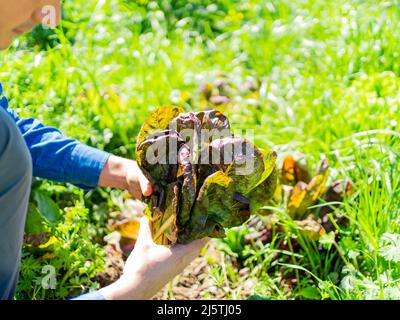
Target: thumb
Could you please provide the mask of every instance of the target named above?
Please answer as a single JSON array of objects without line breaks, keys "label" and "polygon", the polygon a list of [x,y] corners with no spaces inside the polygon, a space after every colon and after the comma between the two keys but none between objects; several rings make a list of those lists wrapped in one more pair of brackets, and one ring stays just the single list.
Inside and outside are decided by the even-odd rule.
[{"label": "thumb", "polygon": [[139,232],[137,242],[138,245],[152,244],[153,243],[152,234],[152,229],[150,219],[149,221],[148,217],[145,216],[141,218]]},{"label": "thumb", "polygon": [[142,193],[145,196],[150,196],[153,192],[152,187],[150,183],[146,177],[141,173],[140,172],[139,178],[139,182]]}]

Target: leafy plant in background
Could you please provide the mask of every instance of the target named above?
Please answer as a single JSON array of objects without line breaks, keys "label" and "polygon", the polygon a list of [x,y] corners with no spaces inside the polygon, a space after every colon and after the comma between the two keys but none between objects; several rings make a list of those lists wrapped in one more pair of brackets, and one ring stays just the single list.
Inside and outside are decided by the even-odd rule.
[{"label": "leafy plant in background", "polygon": [[[258,296],[279,299],[317,298],[322,299],[363,299],[367,297],[382,299],[395,297],[393,289],[400,276],[400,264],[389,260],[396,245],[388,240],[381,241],[383,234],[400,235],[400,192],[399,79],[400,26],[398,1],[391,2],[346,0],[289,1],[229,0],[216,2],[218,14],[201,17],[195,27],[192,14],[160,9],[159,1],[128,1],[139,4],[128,8],[120,1],[64,1],[65,24],[57,30],[57,45],[48,44],[48,39],[34,48],[26,46],[28,35],[17,39],[10,50],[0,52],[0,76],[11,105],[22,116],[35,116],[45,123],[60,128],[65,134],[99,148],[127,157],[134,157],[135,143],[134,138],[151,110],[160,105],[173,104],[184,106],[185,110],[219,109],[228,116],[232,126],[256,130],[255,145],[268,149],[274,148],[280,155],[301,151],[313,165],[323,153],[331,165],[329,176],[334,181],[339,178],[348,178],[354,187],[354,194],[343,199],[343,204],[336,208],[321,201],[310,210],[317,213],[327,207],[335,210],[326,216],[347,218],[349,222],[311,241],[287,213],[287,206],[280,202],[270,206],[279,222],[269,231],[265,221],[252,221],[240,228],[229,230],[227,240],[237,251],[244,250],[240,257],[228,255],[238,273],[245,273],[254,281],[251,287]],[[94,243],[104,244],[105,224],[111,212],[120,211],[117,199],[109,190],[97,190],[85,193],[72,186],[47,182],[33,187],[46,192],[60,208],[61,224],[65,207],[74,207],[76,202],[83,203],[89,213],[85,225]],[[50,290],[43,294],[31,279],[44,276],[40,270],[47,262],[41,261],[24,246],[21,269],[24,275],[18,286],[23,297],[40,297],[63,296]],[[233,239],[242,239],[242,228],[258,236],[243,247]],[[89,288],[92,281],[82,276],[79,288]],[[189,2],[168,1],[171,6],[185,7]],[[199,1],[206,10],[215,10],[205,1]],[[347,275],[354,279],[350,287],[343,280]],[[210,24],[212,32],[203,32]],[[210,289],[209,298],[215,295]],[[38,207],[33,197],[31,203]]]},{"label": "leafy plant in background", "polygon": [[[76,201],[73,206],[67,206],[62,211],[53,199],[43,185],[33,191],[25,228],[25,236],[23,250],[23,262],[21,266],[20,278],[16,296],[20,299],[63,299],[75,296],[87,291],[98,288],[98,283],[93,280],[97,274],[105,268],[105,249],[92,241],[99,231],[89,217],[89,212],[80,201]],[[51,289],[46,284],[46,277],[49,265],[54,272],[55,286]]]},{"label": "leafy plant in background", "polygon": [[[149,32],[157,21],[153,16],[162,14],[168,31],[177,30],[190,30],[194,33],[193,37],[200,36],[205,39],[209,38],[212,39],[224,32],[232,29],[232,26],[238,27],[244,15],[241,9],[237,11],[231,7],[232,3],[222,0],[215,1],[205,0],[196,0],[192,1],[184,0],[173,1],[169,0],[159,0],[155,1],[145,0],[123,0],[122,2],[131,10],[138,13],[142,16],[141,23],[141,32]],[[240,1],[234,1],[239,8]]]}]

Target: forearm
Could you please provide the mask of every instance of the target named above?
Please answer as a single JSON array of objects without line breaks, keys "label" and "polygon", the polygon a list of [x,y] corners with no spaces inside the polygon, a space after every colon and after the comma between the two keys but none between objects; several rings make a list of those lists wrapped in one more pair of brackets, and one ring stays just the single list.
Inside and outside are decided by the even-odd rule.
[{"label": "forearm", "polygon": [[106,287],[102,288],[98,291],[106,300],[143,300],[150,299],[152,296],[146,295],[144,288],[146,288],[145,283],[140,284],[138,279],[133,281],[124,283],[122,279],[120,279]]},{"label": "forearm", "polygon": [[152,239],[151,229],[149,226],[145,232],[141,222],[141,228],[139,232],[139,236],[134,249],[127,261],[124,269],[124,273],[120,279],[112,284],[99,290],[99,293],[107,300],[139,300],[150,299],[160,291],[166,284],[183,271],[185,267],[199,255],[202,249],[207,243],[209,239],[196,240],[187,245],[164,246],[155,244]]}]

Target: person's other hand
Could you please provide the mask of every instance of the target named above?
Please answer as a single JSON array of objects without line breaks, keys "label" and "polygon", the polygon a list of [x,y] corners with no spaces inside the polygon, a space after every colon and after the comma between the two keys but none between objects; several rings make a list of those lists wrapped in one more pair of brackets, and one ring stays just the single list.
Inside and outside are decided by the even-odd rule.
[{"label": "person's other hand", "polygon": [[107,287],[100,289],[100,293],[108,300],[119,299],[150,299],[170,281],[177,275],[181,273],[186,266],[196,257],[200,254],[201,250],[209,240],[208,238],[194,241],[187,245],[164,246],[155,244],[152,239],[151,225],[147,217],[142,218],[138,238],[134,249],[128,258],[122,276],[119,280]]}]

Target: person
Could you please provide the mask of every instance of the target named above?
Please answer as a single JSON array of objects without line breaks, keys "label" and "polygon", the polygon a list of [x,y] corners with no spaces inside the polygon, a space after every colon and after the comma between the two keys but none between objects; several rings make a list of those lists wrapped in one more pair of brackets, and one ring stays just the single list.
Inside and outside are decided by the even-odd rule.
[{"label": "person", "polygon": [[[3,88],[0,83],[0,265],[0,299],[14,299],[20,264],[24,229],[32,177],[38,177],[61,182],[68,182],[85,189],[90,189],[99,186],[106,186],[128,190],[135,198],[152,195],[152,186],[140,170],[135,161],[115,156],[111,154],[91,147],[65,136],[56,128],[46,126],[34,118],[22,118],[12,109],[3,93]],[[158,292],[165,284],[178,274],[199,254],[207,239],[197,240],[187,245],[163,246],[155,244],[152,239],[151,224],[145,216],[141,222],[137,244],[127,260],[121,278],[114,283],[97,291],[84,294],[73,299],[148,299]],[[59,23],[61,7],[60,0],[0,0],[0,50],[9,47],[15,37],[30,30],[36,25],[41,23],[48,12],[42,8],[53,8],[56,14],[55,23]]]}]

